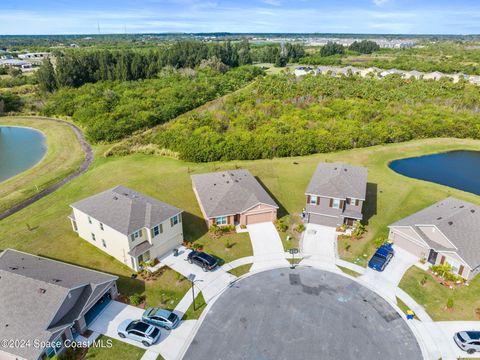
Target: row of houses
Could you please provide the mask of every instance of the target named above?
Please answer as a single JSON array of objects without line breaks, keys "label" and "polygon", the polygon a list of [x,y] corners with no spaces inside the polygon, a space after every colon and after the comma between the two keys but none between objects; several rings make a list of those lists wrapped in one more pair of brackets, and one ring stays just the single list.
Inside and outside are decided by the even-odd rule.
[{"label": "row of houses", "polygon": [[16,58],[12,55],[4,55],[0,56],[0,67],[4,67],[17,68],[23,70],[27,70],[40,65],[42,60],[50,57],[51,55],[50,53],[40,52],[38,53],[32,53],[18,54]]},{"label": "row of houses", "polygon": [[451,74],[445,74],[437,71],[428,73],[420,72],[415,70],[409,71],[394,69],[390,69],[386,70],[375,67],[363,68],[358,68],[351,66],[342,67],[320,66],[316,68],[309,66],[301,66],[296,68],[294,72],[295,76],[299,77],[307,75],[314,75],[349,76],[357,75],[362,77],[366,77],[370,76],[378,78],[383,78],[390,75],[398,75],[405,79],[410,79],[439,80],[443,78],[452,79],[455,84],[462,79],[476,85],[480,85],[480,76],[474,75],[469,75],[461,73]]},{"label": "row of houses", "polygon": [[[31,359],[50,358],[63,351],[65,343],[72,339],[80,340],[88,326],[110,301],[118,296],[116,276],[13,250],[8,249],[0,253],[0,338],[29,342],[36,340],[39,346],[13,346],[0,349],[0,359]],[[144,263],[164,255],[181,245],[184,238],[182,209],[123,186],[117,186],[70,205],[73,213],[69,216],[73,230],[83,239],[135,271],[140,270]],[[397,246],[432,264],[450,264],[453,272],[467,279],[476,275],[480,266],[480,207],[455,198],[448,198],[394,223],[389,226],[389,239]],[[248,170],[238,169],[192,176],[192,186],[206,224],[219,226],[244,225],[275,221],[279,205],[262,185]],[[366,168],[339,163],[319,163],[305,191],[305,223],[333,227],[345,224],[353,226],[364,218],[364,203],[372,200],[367,198],[368,173]]]}]

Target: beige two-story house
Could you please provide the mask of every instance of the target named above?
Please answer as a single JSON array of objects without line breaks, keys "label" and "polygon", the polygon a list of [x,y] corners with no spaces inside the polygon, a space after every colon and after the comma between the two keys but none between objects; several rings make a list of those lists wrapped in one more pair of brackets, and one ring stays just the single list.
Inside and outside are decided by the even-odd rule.
[{"label": "beige two-story house", "polygon": [[480,271],[480,207],[471,203],[451,197],[449,197],[394,223],[389,226],[389,238],[397,246],[401,247],[418,257],[426,260],[433,265],[449,263],[453,272],[467,279],[473,278]]},{"label": "beige two-story house", "polygon": [[69,216],[73,229],[82,238],[134,270],[138,271],[141,267],[141,263],[147,262],[163,255],[183,243],[182,210],[146,195],[122,186],[115,187],[70,205],[74,212]]},{"label": "beige two-story house", "polygon": [[343,224],[352,225],[363,218],[362,212],[363,204],[366,198],[367,178],[367,168],[337,163],[320,163],[317,168],[306,190],[306,222],[321,225],[335,227],[339,226]]}]

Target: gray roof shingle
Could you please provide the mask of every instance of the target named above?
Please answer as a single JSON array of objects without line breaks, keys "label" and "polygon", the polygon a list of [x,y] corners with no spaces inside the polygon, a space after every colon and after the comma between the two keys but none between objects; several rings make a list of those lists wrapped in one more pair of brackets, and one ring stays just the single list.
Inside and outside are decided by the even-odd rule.
[{"label": "gray roof shingle", "polygon": [[71,205],[71,207],[80,210],[93,218],[118,231],[123,234],[128,235],[144,227],[151,228],[182,212],[182,210],[173,206],[141,193],[123,186],[118,186],[113,188],[79,201]]},{"label": "gray roof shingle", "polygon": [[[95,289],[105,283],[115,281],[118,277],[45,258],[8,249],[0,254],[0,339],[17,339],[46,341],[51,340],[55,333],[67,326],[80,315],[91,294],[96,293]],[[77,303],[65,316],[53,323],[55,316],[71,291],[71,289],[84,287]],[[36,359],[44,349],[30,347],[6,349],[7,352],[28,359]]]},{"label": "gray roof shingle", "polygon": [[278,209],[278,206],[272,198],[248,170],[243,169],[218,172],[194,175],[190,176],[204,210],[208,218],[220,216],[238,214],[243,212],[251,208],[260,203],[266,204]]},{"label": "gray roof shingle", "polygon": [[[457,249],[456,251],[461,258],[473,269],[480,265],[480,207],[471,203],[451,197],[449,197],[434,204],[422,210],[392,224],[391,227],[400,226],[411,226],[418,233],[420,230],[416,226],[423,225],[434,225],[444,234]],[[453,250],[444,247],[430,240],[429,245],[439,250]],[[423,234],[422,238],[427,236]]]},{"label": "gray roof shingle", "polygon": [[344,199],[349,198],[354,198],[362,200],[365,200],[366,195],[367,177],[367,168],[338,163],[320,163],[317,167],[307,188],[306,193],[307,194]]}]

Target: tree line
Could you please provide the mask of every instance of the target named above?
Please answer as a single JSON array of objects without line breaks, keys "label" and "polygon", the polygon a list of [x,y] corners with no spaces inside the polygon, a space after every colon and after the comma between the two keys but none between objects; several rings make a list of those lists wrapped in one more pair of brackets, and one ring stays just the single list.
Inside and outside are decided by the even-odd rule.
[{"label": "tree line", "polygon": [[51,92],[63,87],[79,87],[87,83],[94,83],[100,81],[131,81],[155,78],[165,66],[172,66],[176,68],[194,68],[200,65],[202,61],[214,58],[230,68],[251,64],[253,61],[278,62],[283,64],[290,60],[296,60],[304,55],[303,45],[291,44],[257,47],[253,51],[248,41],[244,40],[239,42],[208,43],[199,41],[179,41],[172,44],[148,49],[132,49],[110,50],[105,49],[87,50],[83,49],[69,51],[63,54],[57,54],[55,67],[50,60],[46,60],[37,73],[40,89],[47,92]]}]

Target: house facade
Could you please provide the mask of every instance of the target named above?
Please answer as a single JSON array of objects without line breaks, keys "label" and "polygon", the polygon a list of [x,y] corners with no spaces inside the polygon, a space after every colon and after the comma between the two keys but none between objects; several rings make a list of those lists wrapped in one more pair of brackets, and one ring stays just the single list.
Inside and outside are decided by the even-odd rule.
[{"label": "house facade", "polygon": [[480,266],[480,207],[470,203],[450,197],[405,218],[389,226],[389,238],[393,243],[420,258],[433,265],[449,263],[453,272],[467,279],[471,279],[477,273]]},{"label": "house facade", "polygon": [[74,340],[82,340],[81,335],[110,301],[118,296],[116,281],[118,277],[14,250],[7,249],[0,254],[0,296],[1,300],[0,313],[0,339],[14,339],[31,346],[20,346],[0,348],[0,359],[31,360],[50,358],[64,351],[66,342]]},{"label": "house facade", "polygon": [[306,198],[306,221],[309,223],[327,226],[336,227],[343,224],[352,225],[363,218],[362,211],[364,202],[366,197],[367,177],[367,169],[363,167],[358,167],[345,164],[335,163],[320,163],[317,168],[308,186],[305,194]]},{"label": "house facade", "polygon": [[73,211],[70,217],[73,230],[82,238],[132,269],[136,271],[140,270],[142,264],[161,256],[182,244],[183,238],[182,210],[153,198],[122,186],[118,186],[114,188],[80,201],[71,205]]},{"label": "house facade", "polygon": [[249,225],[264,222],[271,222],[276,221],[278,206],[272,198],[248,170],[240,169],[204,174],[192,175],[192,180],[193,190],[196,196],[201,210],[206,222],[209,227],[213,225],[223,226],[230,225]]}]

